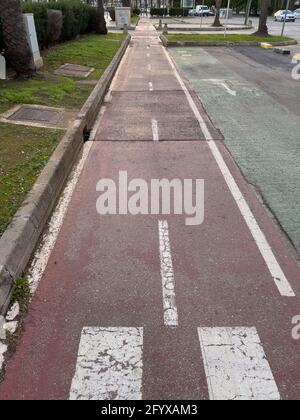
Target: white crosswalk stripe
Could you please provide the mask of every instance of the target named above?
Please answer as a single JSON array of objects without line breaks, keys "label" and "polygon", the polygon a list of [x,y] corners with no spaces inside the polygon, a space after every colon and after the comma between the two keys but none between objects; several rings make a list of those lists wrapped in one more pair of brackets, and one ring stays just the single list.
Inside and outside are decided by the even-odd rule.
[{"label": "white crosswalk stripe", "polygon": [[199,339],[204,361],[209,393],[211,400],[279,400],[280,396],[272,373],[257,332],[255,328],[198,328]]},{"label": "white crosswalk stripe", "polygon": [[142,360],[143,342],[143,328],[132,328],[114,327],[110,328],[90,327],[85,327],[82,332],[77,361],[76,372],[72,382],[70,394],[70,400],[140,400],[142,397],[142,376],[143,364]]}]

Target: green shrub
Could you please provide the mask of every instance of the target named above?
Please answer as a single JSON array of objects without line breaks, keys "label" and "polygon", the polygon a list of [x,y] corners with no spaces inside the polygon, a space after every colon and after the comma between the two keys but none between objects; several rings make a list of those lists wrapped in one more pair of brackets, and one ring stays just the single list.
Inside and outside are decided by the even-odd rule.
[{"label": "green shrub", "polygon": [[56,1],[52,1],[45,3],[26,2],[23,6],[23,13],[33,13],[35,18],[35,22],[39,44],[41,49],[48,46],[48,16],[47,11],[48,9],[61,10],[63,14],[63,27],[60,41],[63,42],[76,38],[76,36],[87,33],[94,32],[97,22],[97,9],[89,5],[83,3],[79,0],[60,0]]},{"label": "green shrub", "polygon": [[152,8],[150,11],[151,16],[166,16],[168,14],[167,9],[159,8]]},{"label": "green shrub", "polygon": [[170,8],[169,11],[169,15],[172,16],[188,16],[189,9],[177,8]]},{"label": "green shrub", "polygon": [[[37,2],[28,1],[22,5],[23,13],[33,13],[34,15],[35,23],[40,50],[48,47],[49,43],[48,35],[49,31],[48,16],[48,9],[61,10],[63,14],[63,26],[60,41],[61,42],[67,41],[75,38],[79,35],[95,32],[97,23],[97,9],[87,4],[81,2],[81,0],[61,0],[55,1],[51,1],[46,3],[42,2],[36,3]],[[0,25],[0,51],[4,50],[4,45],[2,33]]]},{"label": "green shrub", "polygon": [[141,14],[141,10],[138,8],[134,8],[132,12],[133,12],[133,15],[135,15],[139,16]]}]

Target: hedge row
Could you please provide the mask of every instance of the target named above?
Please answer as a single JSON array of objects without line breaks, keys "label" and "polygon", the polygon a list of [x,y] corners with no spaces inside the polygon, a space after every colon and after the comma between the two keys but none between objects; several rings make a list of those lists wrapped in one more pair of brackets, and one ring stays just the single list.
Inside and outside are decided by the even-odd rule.
[{"label": "hedge row", "polygon": [[[96,28],[97,20],[97,9],[89,5],[83,3],[79,0],[60,0],[56,1],[52,1],[45,3],[27,2],[23,4],[23,13],[33,13],[34,15],[37,34],[39,45],[41,49],[48,47],[49,43],[48,34],[49,30],[48,19],[48,9],[61,10],[63,15],[63,26],[60,38],[60,42],[62,42],[76,38],[79,35],[94,32]],[[0,30],[0,51],[4,48],[1,28]]]},{"label": "hedge row", "polygon": [[151,8],[150,12],[151,16],[168,16],[166,15],[173,16],[188,16],[189,9],[177,8],[163,9],[165,8]]},{"label": "hedge row", "polygon": [[134,8],[132,11],[133,15],[139,16],[141,14],[141,10],[138,8]]}]

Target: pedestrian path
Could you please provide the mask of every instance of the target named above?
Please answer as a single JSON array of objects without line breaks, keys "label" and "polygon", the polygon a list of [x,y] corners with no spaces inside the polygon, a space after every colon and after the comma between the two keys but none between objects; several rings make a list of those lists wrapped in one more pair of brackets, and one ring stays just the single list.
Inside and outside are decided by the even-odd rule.
[{"label": "pedestrian path", "polygon": [[[31,304],[16,353],[8,363],[5,380],[0,386],[0,399],[86,399],[115,400],[146,399],[150,400],[259,399],[297,399],[300,394],[300,343],[292,338],[292,318],[300,313],[299,295],[300,291],[299,270],[288,252],[287,244],[247,184],[224,146],[221,133],[216,130],[195,94],[179,73],[148,19],[142,18],[110,89],[90,141],[86,144],[76,186],[60,228],[57,239]],[[127,214],[127,209],[119,205],[119,214],[99,215],[96,209],[103,179],[115,181],[116,186],[124,181],[124,172],[128,181],[140,179],[150,186],[153,179],[201,180],[199,188],[203,211],[197,215],[199,224],[189,224],[187,214],[164,214],[154,211],[150,214]],[[123,203],[122,189],[117,204]]]}]

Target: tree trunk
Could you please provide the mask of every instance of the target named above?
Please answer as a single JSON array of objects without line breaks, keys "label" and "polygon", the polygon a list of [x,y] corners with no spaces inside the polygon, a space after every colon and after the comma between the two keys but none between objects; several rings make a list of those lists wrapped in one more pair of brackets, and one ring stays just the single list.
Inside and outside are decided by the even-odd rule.
[{"label": "tree trunk", "polygon": [[261,8],[260,6],[261,12],[259,22],[259,24],[258,31],[254,33],[254,35],[259,36],[269,36],[267,22],[269,9],[270,1],[268,0],[261,0],[260,2],[261,4]]},{"label": "tree trunk", "polygon": [[32,53],[28,41],[21,6],[20,0],[0,0],[0,17],[1,21],[5,46],[5,55],[9,64],[16,72],[18,76],[27,77],[32,77],[36,71]]},{"label": "tree trunk", "polygon": [[222,0],[216,0],[215,3],[216,8],[215,15],[215,19],[213,24],[211,25],[214,27],[221,27],[222,25],[220,21],[220,11],[222,4]]},{"label": "tree trunk", "polygon": [[98,16],[98,22],[97,29],[97,33],[100,34],[106,35],[108,33],[107,29],[106,22],[104,15],[104,11],[103,0],[97,0]]}]

